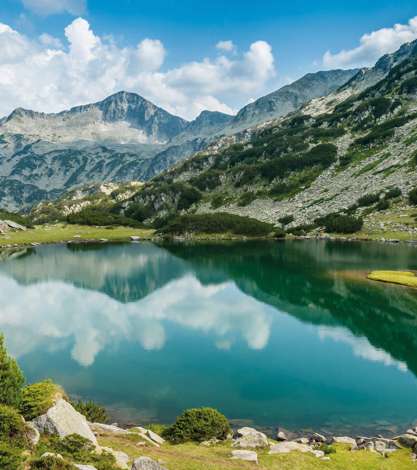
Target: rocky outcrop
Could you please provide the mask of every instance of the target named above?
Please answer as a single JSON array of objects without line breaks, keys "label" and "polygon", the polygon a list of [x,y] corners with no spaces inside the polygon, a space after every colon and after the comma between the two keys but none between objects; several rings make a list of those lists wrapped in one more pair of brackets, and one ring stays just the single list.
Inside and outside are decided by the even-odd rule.
[{"label": "rocky outcrop", "polygon": [[255,451],[241,450],[236,450],[232,451],[232,456],[231,458],[235,460],[241,460],[246,461],[253,462],[257,464],[258,462],[258,457],[256,452]]},{"label": "rocky outcrop", "polygon": [[25,434],[26,438],[34,448],[37,445],[40,439],[40,433],[36,426],[32,423],[31,422],[27,422],[26,424],[25,422]]},{"label": "rocky outcrop", "polygon": [[72,434],[77,434],[89,440],[94,444],[97,445],[97,440],[94,434],[91,430],[85,417],[75,410],[68,402],[63,399],[58,399],[55,404],[45,414],[38,417],[33,420],[32,423],[40,433],[53,434],[57,435],[62,438]]},{"label": "rocky outcrop", "polygon": [[232,442],[233,447],[237,447],[245,449],[260,448],[266,448],[270,446],[269,441],[267,437],[264,433],[260,432],[253,428],[248,427],[244,427],[237,430],[234,437],[233,444]]},{"label": "rocky outcrop", "polygon": [[148,457],[141,457],[137,459],[136,459],[133,464],[131,470],[167,470],[167,468],[162,466],[157,462]]}]

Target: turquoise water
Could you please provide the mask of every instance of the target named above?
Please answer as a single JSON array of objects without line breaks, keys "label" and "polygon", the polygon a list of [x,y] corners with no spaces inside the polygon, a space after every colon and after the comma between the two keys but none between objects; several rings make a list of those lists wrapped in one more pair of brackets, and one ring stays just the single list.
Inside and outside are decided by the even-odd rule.
[{"label": "turquoise water", "polygon": [[232,420],[271,428],[279,425],[291,429],[394,432],[417,420],[417,293],[413,290],[364,280],[362,273],[370,269],[417,269],[417,248],[410,245],[300,241],[286,242],[248,242],[213,244],[141,244],[48,246],[25,250],[20,255],[0,263],[0,329],[5,333],[10,351],[16,356],[30,382],[51,376],[72,395],[97,400],[110,408],[113,418],[121,422],[170,422],[185,408],[204,405],[217,407]]}]

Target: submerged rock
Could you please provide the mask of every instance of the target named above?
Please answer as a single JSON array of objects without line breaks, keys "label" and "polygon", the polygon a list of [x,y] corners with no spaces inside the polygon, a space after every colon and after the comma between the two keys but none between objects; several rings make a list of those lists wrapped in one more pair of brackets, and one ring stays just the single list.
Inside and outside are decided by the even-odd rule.
[{"label": "submerged rock", "polygon": [[33,425],[37,428],[40,433],[55,434],[62,438],[72,434],[77,434],[89,440],[94,444],[97,445],[97,440],[94,434],[91,430],[85,417],[74,409],[68,402],[63,399],[58,399],[53,407],[50,408],[45,414],[38,417],[32,421]]},{"label": "submerged rock", "polygon": [[237,430],[235,438],[233,442],[233,447],[248,448],[266,448],[270,446],[267,436],[264,433],[260,432],[253,428],[248,427],[244,427]]}]

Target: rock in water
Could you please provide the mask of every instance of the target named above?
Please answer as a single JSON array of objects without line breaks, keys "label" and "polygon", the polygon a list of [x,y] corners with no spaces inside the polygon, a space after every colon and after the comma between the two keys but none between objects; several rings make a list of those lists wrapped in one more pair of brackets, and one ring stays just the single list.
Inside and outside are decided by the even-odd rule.
[{"label": "rock in water", "polygon": [[256,452],[255,451],[241,450],[235,450],[233,451],[232,452],[232,459],[241,460],[258,463],[258,457]]},{"label": "rock in water", "polygon": [[73,434],[77,434],[89,440],[96,445],[98,445],[95,436],[91,430],[85,417],[74,409],[69,403],[62,399],[59,399],[45,414],[38,417],[32,421],[33,425],[37,428],[40,433],[55,434],[61,438]]},{"label": "rock in water", "polygon": [[237,430],[236,437],[233,442],[233,447],[248,448],[266,448],[270,446],[267,436],[264,433],[260,432],[253,428],[248,427],[244,427]]},{"label": "rock in water", "polygon": [[132,466],[131,470],[167,470],[166,467],[161,466],[158,462],[155,461],[148,457],[141,457],[137,459],[136,458]]}]

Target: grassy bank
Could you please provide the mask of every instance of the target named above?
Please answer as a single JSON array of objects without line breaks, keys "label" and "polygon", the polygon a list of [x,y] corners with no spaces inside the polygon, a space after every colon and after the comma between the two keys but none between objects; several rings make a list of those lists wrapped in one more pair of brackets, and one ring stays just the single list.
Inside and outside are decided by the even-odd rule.
[{"label": "grassy bank", "polygon": [[150,239],[155,231],[151,229],[142,229],[126,227],[100,227],[63,224],[56,224],[52,225],[44,225],[23,231],[10,232],[5,235],[0,235],[0,246],[11,245],[27,245],[33,243],[41,243],[39,244],[66,242],[71,241],[98,241],[102,240],[113,241],[126,241],[132,236],[138,236],[142,239]]}]

